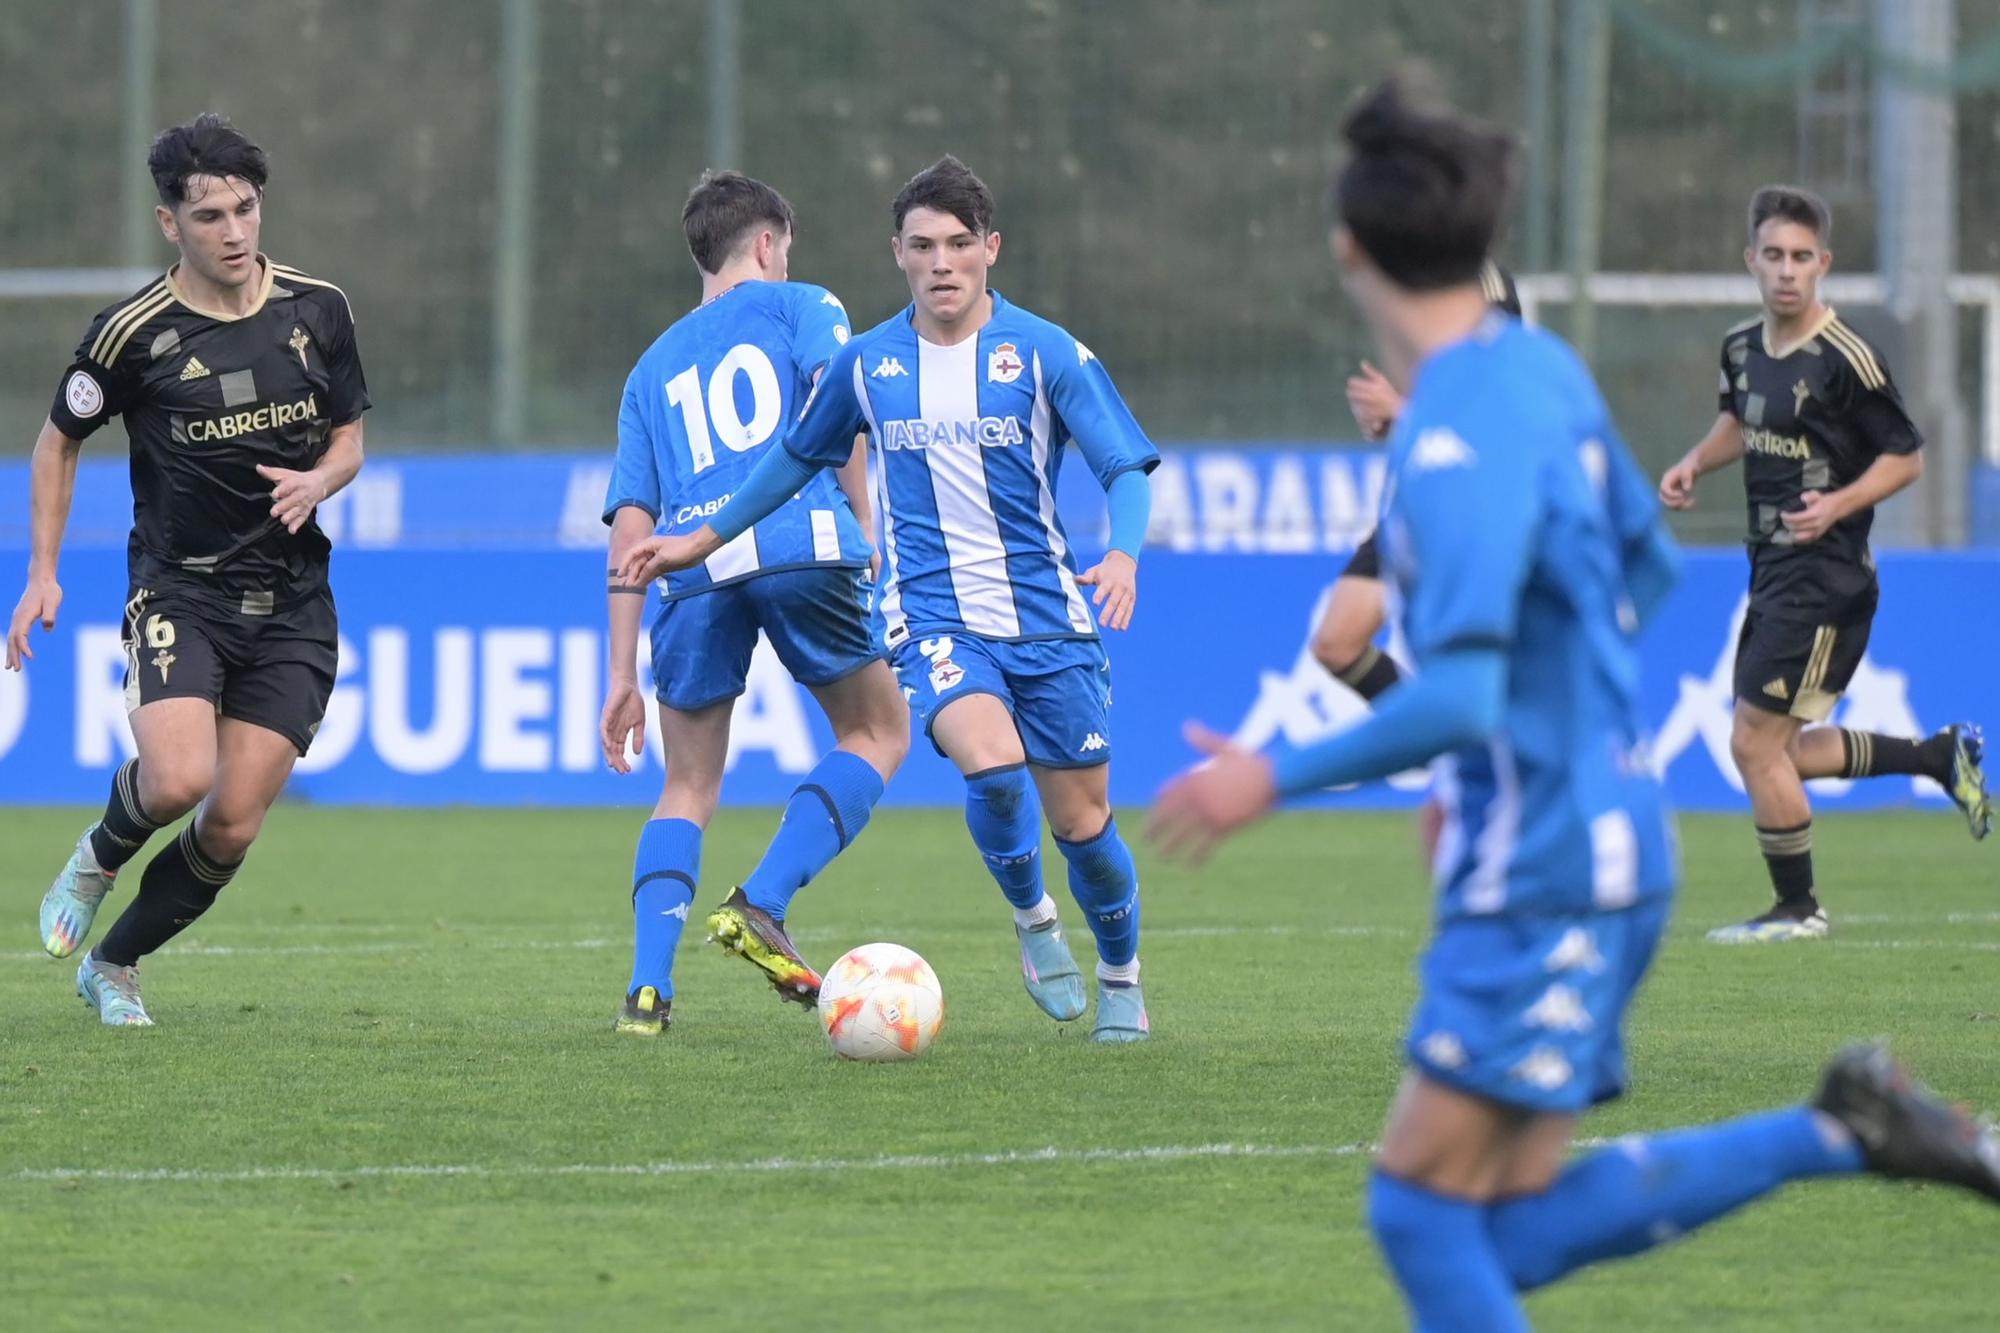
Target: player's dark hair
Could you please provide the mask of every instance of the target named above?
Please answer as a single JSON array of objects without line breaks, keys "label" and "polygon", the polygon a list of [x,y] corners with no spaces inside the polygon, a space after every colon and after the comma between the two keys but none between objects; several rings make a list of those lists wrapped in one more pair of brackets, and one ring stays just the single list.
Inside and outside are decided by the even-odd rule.
[{"label": "player's dark hair", "polygon": [[683,229],[692,258],[704,273],[718,274],[753,230],[765,227],[784,234],[793,231],[795,217],[790,205],[779,192],[762,182],[736,171],[707,171],[687,196],[682,215]]},{"label": "player's dark hair", "polygon": [[261,194],[268,179],[268,158],[264,152],[220,114],[206,111],[188,123],[165,130],[154,139],[146,161],[161,202],[169,208],[189,201],[187,187],[192,176],[207,175],[218,179],[232,177],[250,182]]},{"label": "player's dark hair", "polygon": [[1751,199],[1748,215],[1749,241],[1754,247],[1759,230],[1766,221],[1776,219],[1796,223],[1812,230],[1823,248],[1831,244],[1833,222],[1831,210],[1825,201],[1811,191],[1788,185],[1767,185],[1757,190]]},{"label": "player's dark hair", "polygon": [[907,214],[916,208],[926,208],[953,215],[970,231],[982,235],[990,231],[995,207],[994,197],[988,186],[955,156],[948,154],[908,180],[891,204],[896,231],[900,232]]},{"label": "player's dark hair", "polygon": [[1333,212],[1368,256],[1396,285],[1408,290],[1431,290],[1474,282],[1495,239],[1510,193],[1514,142],[1504,132],[1441,105],[1419,105],[1401,77],[1391,77],[1367,92],[1348,114],[1341,131],[1351,153],[1334,180],[1329,201]]}]

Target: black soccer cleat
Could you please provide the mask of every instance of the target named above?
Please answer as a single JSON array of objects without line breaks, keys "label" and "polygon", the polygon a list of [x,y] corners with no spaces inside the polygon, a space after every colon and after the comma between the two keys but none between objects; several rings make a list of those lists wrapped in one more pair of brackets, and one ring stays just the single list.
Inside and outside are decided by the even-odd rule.
[{"label": "black soccer cleat", "polygon": [[1827,1066],[1812,1105],[1840,1122],[1857,1137],[1869,1172],[1890,1177],[1937,1181],[1973,1191],[2000,1203],[2000,1144],[1991,1125],[1942,1100],[1911,1078],[1880,1043],[1856,1043],[1841,1049]]}]

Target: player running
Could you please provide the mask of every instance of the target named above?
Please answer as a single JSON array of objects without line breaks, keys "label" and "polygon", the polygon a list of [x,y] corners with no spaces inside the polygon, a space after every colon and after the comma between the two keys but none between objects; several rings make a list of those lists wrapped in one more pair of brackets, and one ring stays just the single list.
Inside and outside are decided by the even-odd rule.
[{"label": "player running", "polygon": [[[1325,608],[1312,632],[1311,652],[1325,669],[1370,703],[1399,680],[1401,673],[1393,658],[1373,645],[1387,618],[1386,599],[1381,573],[1378,534],[1372,532],[1359,545],[1329,591]],[[1357,426],[1370,441],[1384,440],[1402,411],[1404,397],[1378,368],[1365,360],[1346,384],[1346,397]],[[1482,265],[1479,280],[1482,293],[1494,308],[1518,320],[1523,314],[1517,286],[1511,274],[1490,259]]]},{"label": "player running", "polygon": [[1752,197],[1745,262],[1759,284],[1764,314],[1728,331],[1721,352],[1719,413],[1708,434],[1661,479],[1660,496],[1673,509],[1692,509],[1697,479],[1742,458],[1749,516],[1750,592],[1736,657],[1731,752],[1750,796],[1757,835],[1778,901],[1764,915],[1710,932],[1716,942],[1766,942],[1825,937],[1830,925],[1814,891],[1811,811],[1804,780],[1921,774],[1939,783],[1963,811],[1974,839],[1986,838],[1992,823],[1979,727],[1959,722],[1922,741],[1808,723],[1825,723],[1863,658],[1879,598],[1868,542],[1875,505],[1917,480],[1922,471],[1921,442],[1879,352],[1818,298],[1818,284],[1830,266],[1831,213],[1815,195],[1789,187],[1767,186]]},{"label": "player running", "polygon": [[[667,770],[661,796],[638,841],[633,873],[634,965],[616,1031],[653,1037],[670,1026],[673,960],[698,883],[702,835],[718,804],[735,698],[741,694],[760,629],[795,679],[810,690],[832,724],[837,746],[798,784],[760,864],[707,919],[710,936],[760,969],[783,998],[814,1006],[821,979],[794,947],[783,925],[793,896],[859,835],[908,748],[908,711],[869,631],[870,562],[864,458],[851,431],[839,479],[816,473],[700,563],[666,577],[651,637],[653,675]],[[835,295],[821,287],[787,281],[794,214],[779,192],[738,172],[707,174],[686,200],[681,223],[702,283],[702,305],[675,322],[640,358],[623,391],[617,457],[603,516],[610,526],[610,677],[600,733],[612,770],[630,772],[628,752],[644,742],[645,710],[636,682],[637,637],[647,579],[622,576],[630,554],[658,531],[685,532],[719,510],[798,411],[818,375],[848,340],[847,315]]]},{"label": "player running", "polygon": [[10,623],[6,666],[21,670],[33,622],[52,629],[63,597],[56,572],[81,443],[114,416],[123,416],[130,445],[134,514],[124,626],[126,696],[138,756],[118,769],[104,816],[85,832],[40,906],[39,936],[50,955],[67,957],[83,944],[116,877],[154,833],[195,808],[196,816],[146,867],[136,896],[78,968],[76,989],[107,1025],[148,1026],[136,965],[203,915],[234,876],[325,712],[337,669],[337,615],[328,582],[329,546],[314,509],[352,480],[363,464],[362,413],[370,406],[347,299],[336,286],[270,260],[258,251],[267,157],[222,117],[205,114],[156,138],[147,159],[161,202],[155,217],[181,258],[162,278],[97,316],[79,347],[35,445],[31,467],[32,547],[28,583]]},{"label": "player running", "polygon": [[[1076,1020],[1086,1008],[1085,988],[1041,879],[1040,830],[1044,807],[1099,954],[1095,1040],[1126,1043],[1147,1037],[1149,1022],[1139,983],[1137,873],[1108,806],[1110,671],[1091,606],[1113,630],[1130,624],[1157,453],[1090,350],[1062,329],[1010,303],[986,285],[1001,246],[991,192],[965,165],[948,155],[910,180],[895,199],[892,249],[911,289],[912,306],[851,342],[830,365],[799,427],[763,459],[726,508],[693,531],[643,542],[625,560],[627,581],[707,559],[823,469],[844,461],[857,428],[869,433],[888,566],[880,601],[888,649],[905,694],[935,746],[966,776],[966,818],[976,846],[1012,906],[1027,989],[1042,1010],[1059,1021]],[[1064,446],[1073,441],[1108,494],[1112,547],[1093,569],[1079,573],[1053,502]]]},{"label": "player running", "polygon": [[1335,249],[1345,283],[1371,324],[1391,378],[1414,387],[1392,437],[1382,550],[1419,672],[1353,729],[1308,747],[1251,754],[1191,727],[1209,758],[1162,790],[1153,829],[1169,852],[1197,856],[1286,796],[1382,776],[1436,758],[1447,820],[1433,859],[1440,900],[1406,1052],[1410,1067],[1391,1113],[1367,1201],[1370,1225],[1417,1326],[1429,1333],[1503,1333],[1528,1327],[1517,1296],[1600,1260],[1642,1252],[1797,1179],[1866,1171],[1947,1182],[2000,1201],[2000,1142],[1910,1082],[1879,1047],[1853,1047],[1835,1057],[1811,1103],[1710,1126],[1628,1139],[1564,1165],[1578,1115],[1625,1085],[1621,1021],[1664,929],[1676,875],[1665,798],[1644,752],[1635,632],[1671,589],[1676,559],[1648,485],[1620,443],[1589,373],[1559,340],[1494,314],[1477,287],[1477,271],[1505,205],[1510,144],[1485,126],[1411,104],[1392,82],[1369,95],[1344,126],[1353,155],[1338,177]]}]

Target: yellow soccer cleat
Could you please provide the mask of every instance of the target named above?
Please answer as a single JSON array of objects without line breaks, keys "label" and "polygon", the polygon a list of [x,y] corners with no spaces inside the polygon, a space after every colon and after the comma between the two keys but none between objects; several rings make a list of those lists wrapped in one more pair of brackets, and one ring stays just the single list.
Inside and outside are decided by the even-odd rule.
[{"label": "yellow soccer cleat", "polygon": [[671,999],[661,997],[655,988],[649,985],[640,987],[629,995],[623,1004],[622,1011],[614,1023],[614,1033],[653,1037],[661,1035],[671,1027]]},{"label": "yellow soccer cleat", "polygon": [[779,921],[749,903],[739,886],[706,920],[710,940],[750,962],[763,972],[782,998],[809,1008],[816,1007],[822,978],[798,953]]}]

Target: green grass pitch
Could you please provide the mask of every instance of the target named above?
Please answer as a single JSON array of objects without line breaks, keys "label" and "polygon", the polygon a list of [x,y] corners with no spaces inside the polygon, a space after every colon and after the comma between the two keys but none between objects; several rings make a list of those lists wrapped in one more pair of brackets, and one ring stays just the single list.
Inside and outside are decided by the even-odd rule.
[{"label": "green grass pitch", "polygon": [[[72,992],[73,969],[36,951],[34,905],[88,811],[0,811],[8,927],[0,952],[0,1324],[11,1328],[1386,1329],[1400,1316],[1360,1222],[1360,1190],[1390,1092],[1428,906],[1406,817],[1293,813],[1243,838],[1202,872],[1165,869],[1141,850],[1152,1043],[1107,1051],[1041,1017],[1022,992],[1007,915],[953,812],[890,811],[794,906],[793,925],[816,962],[875,938],[922,951],[943,979],[949,1016],[931,1055],[909,1066],[849,1066],[830,1056],[814,1022],[700,939],[699,917],[754,860],[775,813],[726,811],[707,839],[704,889],[680,958],[674,1032],[658,1042],[613,1037],[608,1025],[627,975],[628,873],[638,811],[358,811],[285,806],[275,811],[246,871],[206,920],[143,969],[155,1030],[102,1030]],[[1718,949],[1699,932],[1762,906],[1763,872],[1745,819],[1686,818],[1687,882],[1672,934],[1630,1020],[1635,1089],[1585,1126],[1601,1138],[1797,1100],[1842,1039],[1885,1034],[1934,1086],[2000,1108],[2000,851],[1969,843],[1954,815],[1897,814],[1823,819],[1817,856],[1836,935],[1821,945]],[[1665,1251],[1591,1271],[1529,1302],[1545,1330],[1992,1329],[2000,1300],[2000,1212],[1939,1189],[1844,1181],[1800,1186]],[[1057,889],[1073,939],[1088,948],[1072,903]]]}]

